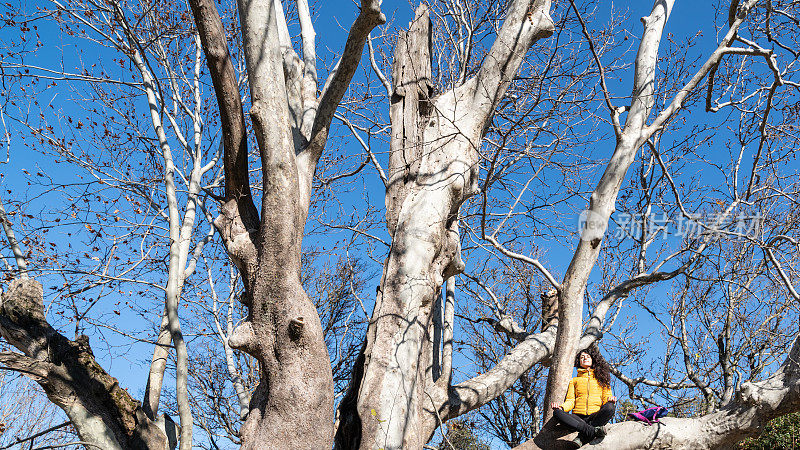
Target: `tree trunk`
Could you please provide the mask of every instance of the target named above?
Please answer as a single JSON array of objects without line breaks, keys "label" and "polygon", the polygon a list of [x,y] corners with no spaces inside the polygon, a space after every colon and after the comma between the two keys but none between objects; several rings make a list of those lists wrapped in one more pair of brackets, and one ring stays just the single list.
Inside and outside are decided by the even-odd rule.
[{"label": "tree trunk", "polygon": [[57,332],[45,319],[43,305],[43,292],[41,284],[31,279],[19,279],[12,281],[8,291],[2,294],[0,302],[0,335],[24,354],[10,353],[0,353],[0,364],[22,373],[36,381],[44,390],[49,399],[67,414],[81,439],[93,448],[112,449],[144,449],[163,450],[167,448],[167,437],[157,424],[146,416],[139,402],[130,396],[127,391],[120,387],[118,381],[106,373],[95,360],[86,336],[80,336],[73,342]]},{"label": "tree trunk", "polygon": [[[260,224],[257,230],[242,233],[242,238],[250,240],[254,250],[246,256],[244,264],[250,268],[243,270],[246,292],[243,298],[248,308],[248,319],[236,328],[229,341],[231,346],[249,353],[259,361],[261,380],[251,399],[250,411],[242,430],[244,448],[330,448],[332,441],[333,383],[330,363],[319,318],[300,281],[300,254],[305,212],[301,212],[298,175],[289,117],[281,52],[279,42],[275,2],[240,0],[239,7],[252,103],[250,114],[260,150],[264,181]],[[238,214],[232,201],[224,213]]]},{"label": "tree trunk", "polygon": [[392,80],[394,89],[390,111],[393,129],[386,200],[387,224],[393,240],[367,336],[365,355],[365,372],[358,397],[358,414],[363,422],[361,448],[420,448],[428,439],[421,427],[422,409],[432,361],[426,361],[424,348],[432,338],[432,306],[442,284],[445,265],[453,273],[461,270],[454,258],[459,252],[455,218],[459,203],[445,186],[448,174],[472,177],[470,173],[442,172],[431,163],[440,158],[453,159],[444,146],[433,148],[424,143],[439,141],[422,136],[437,133],[441,122],[432,109],[430,16],[425,5],[419,7],[408,31],[400,34],[396,47]]},{"label": "tree trunk", "polygon": [[222,23],[213,0],[189,0],[209,67],[222,120],[225,167],[225,199],[215,222],[229,254],[241,273],[245,288],[242,301],[248,308],[248,318],[229,335],[229,346],[244,351],[259,360],[261,381],[250,399],[250,409],[241,432],[244,449],[259,448],[330,448],[332,443],[333,389],[332,369],[317,311],[304,290],[300,278],[302,237],[311,197],[311,181],[318,161],[324,148],[333,116],[354,74],[370,31],[385,20],[378,0],[362,0],[359,14],[352,26],[342,53],[341,64],[333,71],[318,98],[314,34],[307,2],[298,2],[303,45],[303,64],[292,48],[281,2],[272,0],[241,0],[237,2],[252,107],[249,112],[260,154],[263,179],[260,217],[254,205],[249,184],[245,122],[240,92]]},{"label": "tree trunk", "polygon": [[442,292],[443,281],[463,271],[457,215],[461,204],[478,190],[480,143],[493,113],[533,41],[552,34],[553,24],[548,15],[549,1],[517,1],[510,3],[508,15],[477,76],[434,98],[431,80],[431,24],[427,5],[420,5],[408,31],[399,34],[392,71],[393,90],[390,111],[392,131],[386,201],[386,220],[392,242],[366,338],[363,367],[356,367],[350,392],[342,404],[340,428],[337,432],[337,448],[387,449],[420,448],[430,439],[439,423],[439,411],[448,400],[450,369],[439,371],[433,349],[436,323],[443,327],[444,321],[434,320],[432,310]]},{"label": "tree trunk", "polygon": [[[250,411],[242,430],[244,448],[330,448],[332,440],[333,382],[329,358],[319,318],[300,281],[300,256],[304,213],[301,209],[295,152],[289,124],[282,59],[278,43],[275,2],[240,1],[241,18],[252,100],[251,116],[261,155],[264,180],[261,211],[261,222],[254,231],[239,222],[239,208],[235,200],[225,204],[218,222],[234,260],[239,260],[246,289],[243,299],[248,308],[248,319],[234,330],[229,342],[231,346],[249,353],[259,361],[261,380],[251,399]],[[238,242],[243,248],[231,247]]]}]

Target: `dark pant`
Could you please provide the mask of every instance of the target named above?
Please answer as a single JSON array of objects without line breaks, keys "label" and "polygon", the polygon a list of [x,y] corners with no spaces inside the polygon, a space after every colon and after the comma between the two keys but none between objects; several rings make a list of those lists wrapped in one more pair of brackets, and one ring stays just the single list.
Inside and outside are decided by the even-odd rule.
[{"label": "dark pant", "polygon": [[589,415],[582,415],[574,414],[558,409],[554,410],[554,415],[558,421],[562,423],[572,430],[578,431],[580,437],[583,442],[589,442],[595,438],[595,428],[607,424],[613,416],[615,411],[615,402],[607,402],[596,412]]}]

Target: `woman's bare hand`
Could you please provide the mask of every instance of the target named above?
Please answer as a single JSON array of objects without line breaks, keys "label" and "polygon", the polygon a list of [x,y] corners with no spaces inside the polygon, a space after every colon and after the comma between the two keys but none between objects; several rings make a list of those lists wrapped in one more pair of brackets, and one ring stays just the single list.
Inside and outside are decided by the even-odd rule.
[{"label": "woman's bare hand", "polygon": [[614,396],[612,395],[608,397],[608,402],[616,402],[617,400],[618,399]]},{"label": "woman's bare hand", "polygon": [[560,403],[558,402],[552,402],[551,404],[551,408],[555,410],[558,409],[562,409],[562,407]]}]

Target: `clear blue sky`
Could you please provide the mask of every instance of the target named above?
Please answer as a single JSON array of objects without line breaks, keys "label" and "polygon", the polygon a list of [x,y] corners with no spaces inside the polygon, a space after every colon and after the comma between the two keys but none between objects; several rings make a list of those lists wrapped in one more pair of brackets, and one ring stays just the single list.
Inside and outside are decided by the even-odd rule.
[{"label": "clear blue sky", "polygon": [[[80,182],[81,173],[71,166],[55,164],[50,156],[45,156],[27,147],[23,140],[14,139],[10,148],[10,162],[0,167],[3,199],[28,202],[32,214],[44,208],[59,209],[59,202],[67,202],[58,192],[46,194],[47,205],[36,205],[39,187],[27,185],[39,170],[62,182]],[[142,362],[148,360],[153,348],[148,344],[135,344],[112,333],[104,333],[111,345],[123,345],[116,349],[95,348],[95,352],[106,369],[140,399],[144,388],[148,366]],[[713,29],[714,9],[711,2],[677,2],[666,30],[678,42],[703,30],[691,51],[692,55],[707,55],[716,44],[717,38]],[[330,62],[342,47],[346,36],[345,31],[355,16],[356,8],[352,1],[337,0],[317,3],[315,11],[318,53],[323,60]],[[79,58],[93,57],[110,68],[117,68],[109,59],[115,57],[109,53],[81,54],[74,51],[74,39],[62,35],[40,20],[44,46],[35,57],[27,59],[27,63],[45,66],[62,65],[68,70],[80,64]],[[630,19],[626,21],[634,49],[642,30],[638,18],[649,13],[651,2],[599,2],[599,17],[608,17],[612,7],[630,9]],[[39,103],[51,102],[66,115],[77,115],[85,114],[75,95],[68,89],[57,86],[38,95]],[[562,276],[572,253],[561,248],[557,242],[539,244],[544,254],[543,259],[557,277]],[[141,329],[147,323],[133,313],[119,318],[114,318],[115,303],[127,299],[113,297],[105,299],[97,306],[98,314],[102,312],[122,328]],[[413,14],[413,6],[407,2],[385,0],[382,7],[388,19],[396,26],[405,27]],[[632,308],[626,311],[639,325],[639,334],[646,335],[659,327],[643,311]],[[383,189],[374,173],[365,177],[364,188],[374,203],[382,205]],[[630,94],[632,79],[628,70],[628,76],[609,80],[609,87],[616,96],[625,97]],[[331,246],[337,241],[349,237],[347,233],[332,233],[325,236],[315,236],[309,239],[308,245]],[[360,197],[343,199],[343,209],[354,208],[361,204]],[[362,153],[361,149],[355,141],[342,143],[345,152]],[[666,287],[659,287],[650,291],[653,296],[668,295]],[[18,123],[6,122],[13,133],[25,132]],[[64,234],[51,238],[60,245],[65,245],[69,237]],[[605,150],[597,152],[609,155],[614,145],[608,140]],[[596,269],[591,283],[600,284],[600,272]],[[354,82],[363,81],[364,71],[359,69]],[[66,325],[62,330],[69,337],[73,330]],[[660,343],[655,339],[652,343],[656,354]],[[713,174],[707,174],[709,183],[716,182]],[[24,5],[32,12],[36,3]],[[468,361],[463,359],[456,364],[469,365]],[[502,448],[501,443],[493,442],[493,447]],[[388,102],[382,114],[387,115]],[[624,105],[624,98],[616,102]],[[373,299],[369,297],[368,310]],[[51,320],[58,322],[57,318],[50,316]],[[596,179],[598,174],[588,174]]]}]

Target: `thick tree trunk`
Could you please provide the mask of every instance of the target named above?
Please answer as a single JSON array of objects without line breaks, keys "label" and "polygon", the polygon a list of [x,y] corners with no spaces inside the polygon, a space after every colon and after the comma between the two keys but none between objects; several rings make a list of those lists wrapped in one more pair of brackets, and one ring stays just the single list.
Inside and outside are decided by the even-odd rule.
[{"label": "thick tree trunk", "polygon": [[462,271],[458,215],[461,204],[478,190],[480,143],[492,114],[533,42],[552,33],[553,25],[548,15],[549,1],[515,1],[510,4],[506,20],[479,74],[465,83],[434,98],[431,83],[431,26],[428,8],[423,4],[418,9],[408,31],[399,35],[392,72],[393,91],[390,109],[392,132],[386,202],[386,219],[392,242],[366,338],[363,367],[356,368],[364,376],[354,379],[350,394],[342,406],[342,420],[337,435],[337,448],[387,449],[420,448],[430,439],[438,424],[439,411],[448,400],[450,374],[438,368],[439,361],[434,361],[434,349],[435,323],[444,326],[444,321],[434,320],[432,310],[442,292],[443,281]]},{"label": "thick tree trunk", "polygon": [[297,274],[274,270],[272,264],[263,266],[251,292],[252,299],[248,321],[238,327],[229,341],[231,345],[256,357],[261,364],[261,380],[251,399],[250,410],[242,430],[245,441],[243,448],[330,448],[332,437],[333,384],[327,349],[324,345],[323,334],[315,308],[302,289]]},{"label": "thick tree trunk", "polygon": [[243,299],[248,307],[248,319],[236,328],[229,341],[230,346],[247,352],[259,361],[261,380],[251,399],[250,411],[242,428],[243,448],[330,448],[332,441],[333,385],[331,368],[319,318],[300,281],[300,255],[305,213],[302,209],[294,145],[290,127],[282,57],[279,43],[276,1],[240,0],[239,7],[252,103],[250,114],[260,153],[264,180],[260,223],[257,230],[245,228],[239,221],[240,208],[235,199],[226,204],[218,221],[232,257],[239,262],[246,288]]},{"label": "thick tree trunk", "polygon": [[273,0],[241,0],[237,1],[252,106],[249,112],[261,159],[263,190],[260,218],[254,206],[249,184],[245,123],[241,98],[224,30],[214,2],[209,0],[189,0],[213,81],[222,120],[225,155],[225,201],[215,222],[230,256],[242,274],[245,290],[242,300],[248,308],[248,318],[229,335],[228,344],[253,356],[259,361],[261,381],[250,401],[250,410],[242,430],[243,448],[325,449],[332,445],[333,387],[332,370],[318,314],[303,288],[300,279],[301,243],[311,195],[311,183],[316,165],[324,147],[333,115],[350,83],[370,31],[385,20],[378,0],[362,0],[360,11],[348,35],[340,64],[330,76],[318,98],[314,34],[307,2],[297,2],[303,41],[303,64],[292,48],[281,2]]},{"label": "thick tree trunk", "polygon": [[[424,360],[423,346],[431,339],[432,324],[431,309],[443,280],[442,265],[449,265],[458,250],[458,235],[448,238],[448,229],[452,228],[459,203],[455,204],[448,191],[433,184],[443,181],[441,172],[427,179],[420,179],[419,174],[436,174],[426,162],[423,135],[429,119],[435,128],[435,114],[431,117],[431,51],[430,17],[426,6],[420,6],[408,32],[402,32],[397,42],[393,71],[394,91],[390,110],[393,128],[387,192],[387,222],[393,240],[368,333],[365,354],[365,371],[358,398],[358,413],[362,422],[362,448],[420,448],[426,440],[420,427],[426,381],[425,372],[431,362]],[[444,153],[440,149],[431,149],[438,155]],[[442,251],[449,245],[453,248]]]},{"label": "thick tree trunk", "polygon": [[0,353],[0,364],[22,373],[36,381],[43,388],[49,399],[67,414],[81,439],[94,448],[111,449],[144,449],[163,450],[167,448],[167,437],[157,424],[146,416],[139,402],[133,398],[121,387],[116,379],[107,374],[95,360],[86,337],[82,336],[73,342],[54,330],[45,319],[43,305],[43,293],[41,284],[31,279],[15,279],[0,299],[0,335],[24,354]]}]

